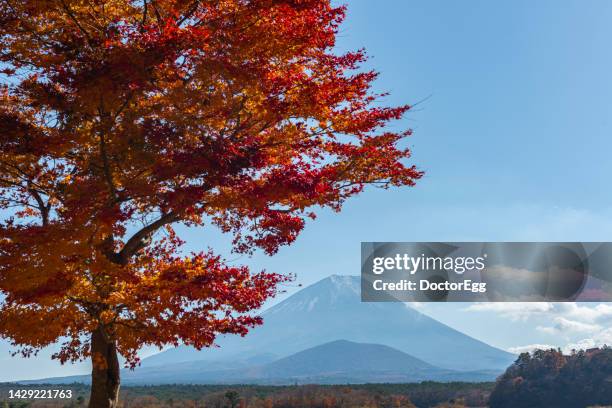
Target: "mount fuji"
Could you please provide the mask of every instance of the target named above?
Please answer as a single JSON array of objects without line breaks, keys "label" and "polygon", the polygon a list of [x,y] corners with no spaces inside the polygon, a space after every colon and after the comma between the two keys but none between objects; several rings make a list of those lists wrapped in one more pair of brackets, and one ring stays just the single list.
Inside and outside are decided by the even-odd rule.
[{"label": "mount fuji", "polygon": [[246,337],[228,336],[219,338],[217,342],[220,347],[198,351],[183,345],[143,359],[142,368],[197,361],[214,365],[222,361],[232,362],[254,360],[262,365],[323,344],[341,340],[359,343],[377,344],[393,348],[439,368],[463,371],[489,370],[500,372],[515,360],[515,356],[462,333],[435,320],[402,303],[368,303],[360,301],[360,278],[355,276],[332,275],[300,291],[262,313],[264,324],[254,329]]}]

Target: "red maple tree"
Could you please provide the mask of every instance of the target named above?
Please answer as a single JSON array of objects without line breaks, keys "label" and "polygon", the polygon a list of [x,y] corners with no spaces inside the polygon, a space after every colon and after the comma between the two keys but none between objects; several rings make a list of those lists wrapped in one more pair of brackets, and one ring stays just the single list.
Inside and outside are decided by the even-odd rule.
[{"label": "red maple tree", "polygon": [[0,231],[0,335],[11,340],[25,355],[62,340],[62,348],[54,357],[63,362],[91,358],[93,363],[90,407],[117,407],[119,384],[119,353],[131,366],[138,363],[137,351],[144,345],[188,344],[197,348],[211,346],[219,333],[243,334],[262,321],[254,313],[286,277],[266,272],[251,274],[247,268],[229,266],[218,256],[208,251],[184,256],[172,224],[195,226],[211,224],[234,236],[234,250],[245,254],[259,248],[272,255],[280,246],[292,243],[317,208],[340,209],[344,201],[370,185],[382,187],[412,185],[422,174],[404,161],[410,152],[397,144],[410,133],[385,131],[387,121],[400,118],[409,106],[383,107],[374,104],[381,97],[370,90],[377,73],[357,70],[366,57],[362,51],[336,55],[332,49],[345,8],[332,6],[330,0],[0,0],[0,204],[3,216]]}]

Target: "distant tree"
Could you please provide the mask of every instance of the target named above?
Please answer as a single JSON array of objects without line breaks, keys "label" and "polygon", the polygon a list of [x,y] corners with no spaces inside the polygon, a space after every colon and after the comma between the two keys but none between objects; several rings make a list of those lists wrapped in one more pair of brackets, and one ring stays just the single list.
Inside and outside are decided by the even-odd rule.
[{"label": "distant tree", "polygon": [[401,118],[409,106],[383,107],[370,87],[377,73],[356,71],[366,58],[361,51],[338,55],[332,51],[345,10],[328,0],[231,0],[223,1],[145,0],[0,0],[0,207],[3,217],[0,227],[0,335],[11,340],[27,356],[62,339],[62,349],[53,356],[63,362],[91,358],[93,365],[90,407],[102,408],[118,406],[120,354],[134,367],[140,347],[186,344],[199,349],[212,345],[218,333],[243,335],[262,320],[250,313],[275,294],[283,276],[264,272],[252,275],[246,267],[228,266],[221,257],[210,252],[181,255],[180,240],[171,225],[201,226],[209,222],[234,235],[233,250],[246,254],[259,247],[269,254],[294,241],[315,209],[325,207],[339,211],[344,201],[370,185],[382,187],[413,185],[422,174],[405,162],[411,152],[398,144],[410,133],[384,130],[389,120]]},{"label": "distant tree", "polygon": [[560,350],[537,350],[530,354],[526,353],[521,354],[499,379],[490,397],[489,402],[491,408],[532,407],[545,407],[582,408],[588,405],[612,405],[612,350],[607,348],[575,352],[568,356],[562,354]]},{"label": "distant tree", "polygon": [[232,390],[225,392],[225,397],[228,403],[227,407],[230,408],[237,408],[240,401],[240,397],[239,393],[233,390]]}]

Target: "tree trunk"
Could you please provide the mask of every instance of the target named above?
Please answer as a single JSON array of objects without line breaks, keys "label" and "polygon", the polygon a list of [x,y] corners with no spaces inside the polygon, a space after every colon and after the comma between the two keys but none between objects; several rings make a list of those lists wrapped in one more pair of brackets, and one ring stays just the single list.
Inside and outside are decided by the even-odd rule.
[{"label": "tree trunk", "polygon": [[91,340],[92,363],[93,367],[90,399],[89,404],[89,408],[117,408],[119,399],[120,374],[118,358],[115,341],[109,338],[103,327],[100,327],[92,333]]}]

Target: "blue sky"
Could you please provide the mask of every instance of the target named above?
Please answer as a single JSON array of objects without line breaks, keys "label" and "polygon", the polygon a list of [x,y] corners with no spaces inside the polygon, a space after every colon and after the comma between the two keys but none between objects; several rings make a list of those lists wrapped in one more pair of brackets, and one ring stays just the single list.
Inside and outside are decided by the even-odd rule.
[{"label": "blue sky", "polygon": [[[612,55],[609,44],[612,37],[612,3],[606,0],[470,1],[459,2],[435,0],[388,0],[377,2],[358,0],[349,2],[348,17],[340,32],[338,49],[366,48],[373,59],[367,65],[382,72],[375,89],[392,92],[386,102],[394,104],[422,102],[396,126],[414,128],[414,136],[408,141],[413,150],[413,162],[428,173],[414,188],[383,191],[371,190],[347,203],[341,214],[323,212],[316,221],[309,223],[297,242],[272,258],[259,254],[251,258],[231,256],[227,238],[210,229],[189,230],[185,232],[191,249],[215,248],[233,262],[249,264],[256,269],[298,273],[298,282],[276,301],[299,289],[297,283],[307,285],[331,274],[359,274],[361,241],[612,241],[612,191],[609,187],[612,163],[609,157],[612,146]],[[612,342],[610,305],[540,304],[422,304],[415,307],[445,323],[500,348],[516,350],[532,344],[563,346],[595,344],[604,340]],[[6,343],[0,343],[0,381],[88,371],[86,366],[61,368],[44,354],[33,360],[10,359]]]}]

